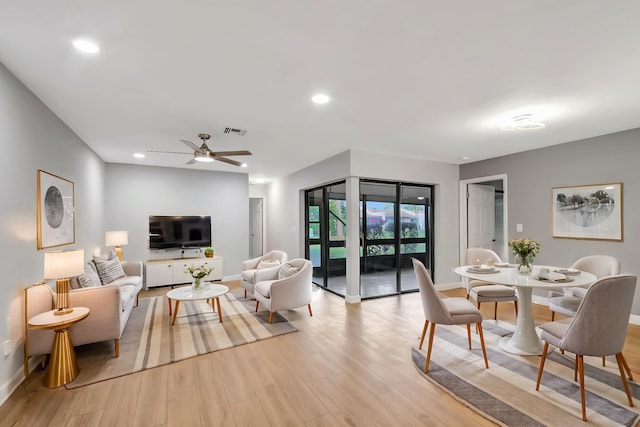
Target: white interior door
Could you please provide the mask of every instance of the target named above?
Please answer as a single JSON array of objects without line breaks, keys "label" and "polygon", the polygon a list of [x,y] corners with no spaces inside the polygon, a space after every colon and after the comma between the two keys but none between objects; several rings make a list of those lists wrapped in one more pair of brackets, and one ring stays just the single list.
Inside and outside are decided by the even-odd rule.
[{"label": "white interior door", "polygon": [[472,184],[468,184],[467,190],[468,196],[467,206],[468,210],[468,247],[480,247],[495,250],[494,246],[495,240],[495,187],[488,185]]},{"label": "white interior door", "polygon": [[254,258],[263,255],[263,200],[260,198],[250,198],[250,258]]}]

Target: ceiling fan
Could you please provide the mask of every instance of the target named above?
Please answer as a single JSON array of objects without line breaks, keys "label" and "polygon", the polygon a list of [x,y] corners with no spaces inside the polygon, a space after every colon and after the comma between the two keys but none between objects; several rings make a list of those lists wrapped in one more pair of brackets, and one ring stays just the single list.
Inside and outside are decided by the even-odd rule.
[{"label": "ceiling fan", "polygon": [[[246,164],[228,158],[225,156],[236,156],[253,155],[250,151],[245,150],[231,151],[213,151],[208,147],[206,143],[211,137],[211,135],[203,133],[197,135],[202,141],[202,145],[199,147],[195,144],[187,140],[179,140],[193,150],[193,158],[185,164],[193,164],[197,162],[208,162],[219,161],[241,167]],[[190,153],[159,151],[150,151],[155,152],[177,154],[192,154]]]}]

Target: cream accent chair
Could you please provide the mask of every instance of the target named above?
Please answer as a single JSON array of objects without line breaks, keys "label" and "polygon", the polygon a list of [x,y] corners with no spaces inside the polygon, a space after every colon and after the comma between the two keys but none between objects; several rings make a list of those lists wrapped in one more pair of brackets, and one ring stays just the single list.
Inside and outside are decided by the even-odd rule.
[{"label": "cream accent chair", "polygon": [[[599,279],[607,276],[618,275],[620,271],[620,263],[618,259],[614,257],[605,255],[592,255],[578,259],[570,268],[588,272],[595,275]],[[558,292],[550,291],[549,307],[552,313],[552,321],[555,320],[555,313],[559,313],[572,318],[576,313],[580,304],[588,289],[588,287],[575,287],[568,289],[569,295],[562,295]]]},{"label": "cream accent chair", "polygon": [[300,269],[291,276],[279,279],[279,269],[271,269],[258,270],[255,275],[256,281],[254,292],[256,300],[256,313],[260,304],[264,305],[270,313],[269,319],[269,323],[272,323],[274,313],[278,311],[297,308],[307,305],[310,316],[312,316],[311,304],[312,298],[312,272],[313,270],[311,261],[299,258],[290,260],[286,264]]},{"label": "cream accent chair", "polygon": [[579,378],[583,421],[587,421],[585,401],[584,366],[583,356],[602,356],[615,355],[623,385],[628,399],[629,405],[633,407],[633,401],[624,371],[629,369],[622,352],[625,340],[636,285],[637,277],[633,275],[617,275],[602,278],[593,283],[587,291],[573,319],[566,319],[541,325],[542,332],[541,337],[544,343],[535,390],[538,392],[549,345],[576,354],[576,368]]},{"label": "cream accent chair", "polygon": [[278,250],[271,250],[263,256],[244,261],[242,264],[242,268],[241,277],[242,275],[241,285],[244,289],[244,297],[247,297],[247,291],[253,294],[254,292],[254,287],[257,282],[255,279],[255,274],[258,270],[258,267],[261,261],[275,260],[279,262],[278,266],[271,267],[272,270],[277,272],[280,266],[288,260],[288,256],[286,252]]},{"label": "cream accent chair", "polygon": [[480,311],[469,301],[462,298],[441,298],[434,285],[424,264],[413,257],[412,261],[414,269],[418,282],[425,317],[425,321],[419,348],[421,350],[427,329],[430,324],[430,329],[428,347],[426,358],[425,373],[428,373],[430,359],[436,324],[449,325],[465,325],[466,323],[469,349],[471,349],[471,337],[470,324],[475,324],[480,340],[486,368],[489,368],[483,334],[482,323],[483,317]]},{"label": "cream accent chair", "polygon": [[[494,284],[489,282],[464,278],[463,281],[467,294],[467,299],[472,298],[476,301],[479,309],[482,302],[494,302],[494,320],[497,320],[497,308],[498,302],[514,302],[516,316],[518,309],[517,300],[517,295],[514,288],[506,285]],[[475,265],[478,261],[482,264],[492,264],[502,262],[499,256],[492,250],[483,248],[468,248],[465,255],[466,261],[466,265]]]}]

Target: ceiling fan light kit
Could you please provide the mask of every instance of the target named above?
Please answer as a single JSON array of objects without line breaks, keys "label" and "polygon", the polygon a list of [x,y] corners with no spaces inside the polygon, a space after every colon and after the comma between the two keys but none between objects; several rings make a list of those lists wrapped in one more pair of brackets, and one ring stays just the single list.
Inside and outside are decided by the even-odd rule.
[{"label": "ceiling fan light kit", "polygon": [[[246,167],[246,163],[242,163],[228,158],[225,156],[240,156],[253,155],[250,151],[246,150],[228,151],[213,151],[208,147],[206,142],[212,137],[208,134],[202,133],[197,135],[202,141],[202,145],[199,147],[190,141],[186,140],[179,140],[193,150],[193,158],[185,164],[189,165],[196,162],[209,163],[216,161],[218,161],[240,167]],[[150,151],[169,154],[189,154],[191,153],[186,153],[162,151]]]}]

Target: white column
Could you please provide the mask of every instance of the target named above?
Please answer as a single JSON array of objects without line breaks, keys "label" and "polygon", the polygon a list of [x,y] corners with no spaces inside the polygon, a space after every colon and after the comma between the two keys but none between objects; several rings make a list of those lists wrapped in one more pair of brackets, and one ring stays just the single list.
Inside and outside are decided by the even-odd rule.
[{"label": "white column", "polygon": [[346,180],[346,193],[347,215],[346,221],[347,225],[346,248],[347,257],[346,260],[346,290],[345,301],[348,303],[358,303],[361,301],[360,290],[360,253],[359,255],[360,237],[359,200],[360,199],[359,184],[359,177],[348,177]]}]

